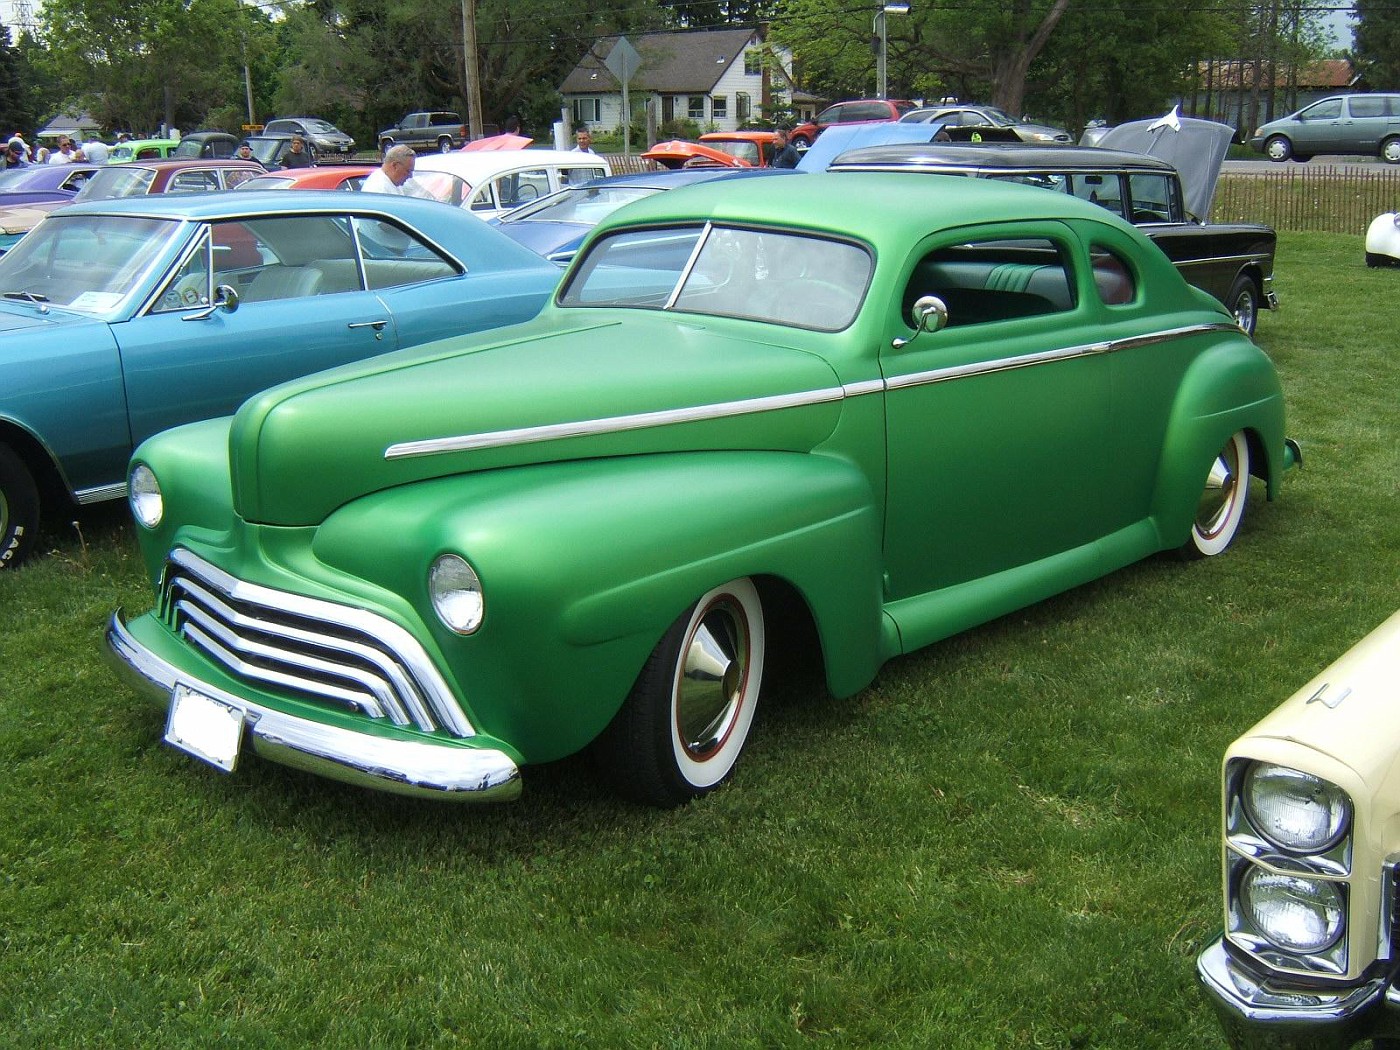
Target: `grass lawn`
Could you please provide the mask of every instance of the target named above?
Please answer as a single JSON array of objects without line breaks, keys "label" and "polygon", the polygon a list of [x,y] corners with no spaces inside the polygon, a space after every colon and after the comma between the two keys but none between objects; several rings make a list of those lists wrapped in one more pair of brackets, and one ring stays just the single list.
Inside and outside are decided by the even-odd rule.
[{"label": "grass lawn", "polygon": [[615,801],[575,761],[527,771],[523,799],[503,808],[461,808],[374,795],[250,759],[228,778],[160,744],[162,715],[119,686],[101,655],[100,630],[113,607],[150,605],[122,507],[51,530],[53,554],[0,582],[0,1046],[673,1047],[1207,1048],[1225,1045],[1195,984],[1194,956],[1219,927],[1218,764],[1227,743],[1395,609],[1400,575],[1400,271],[1365,269],[1360,236],[1283,234],[1277,270],[1283,310],[1261,318],[1259,339],[1278,363],[1306,463],[1270,505],[1256,483],[1240,543],[1227,556],[1197,565],[1156,558],[886,666],[870,689],[841,702],[801,684],[771,688],[733,785],[681,811],[656,812]]}]

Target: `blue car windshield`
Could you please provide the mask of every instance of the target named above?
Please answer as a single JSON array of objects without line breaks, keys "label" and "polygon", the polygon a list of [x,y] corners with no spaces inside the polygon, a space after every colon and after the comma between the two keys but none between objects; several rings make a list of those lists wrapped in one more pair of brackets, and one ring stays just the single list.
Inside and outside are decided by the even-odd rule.
[{"label": "blue car windshield", "polygon": [[48,304],[98,316],[107,316],[134,291],[150,283],[143,278],[181,226],[179,222],[151,218],[55,214],[45,220],[0,259],[0,295],[4,300]]},{"label": "blue car windshield", "polygon": [[852,323],[862,302],[874,263],[868,250],[849,242],[783,231],[708,225],[700,226],[622,230],[600,240],[575,270],[559,301],[565,307],[630,307],[752,319],[820,331],[840,331]]},{"label": "blue car windshield", "polygon": [[596,225],[621,206],[662,191],[657,187],[586,185],[560,191],[535,203],[525,205],[501,217],[500,222],[506,224],[527,221],[570,222],[590,226]]}]

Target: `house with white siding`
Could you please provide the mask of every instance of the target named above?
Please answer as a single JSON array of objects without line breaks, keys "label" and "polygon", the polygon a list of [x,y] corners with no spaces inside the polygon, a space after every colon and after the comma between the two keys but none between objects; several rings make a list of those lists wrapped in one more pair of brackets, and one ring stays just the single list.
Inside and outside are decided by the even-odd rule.
[{"label": "house with white siding", "polygon": [[[793,88],[791,52],[768,45],[760,31],[747,29],[647,33],[627,38],[642,59],[627,88],[635,122],[642,120],[648,106],[652,107],[658,125],[672,120],[691,119],[705,130],[735,130],[747,123],[771,120],[774,109],[802,111],[815,109],[815,98]],[[611,130],[623,125],[621,85],[605,64],[620,37],[610,36],[598,39],[560,87],[575,123]]]}]

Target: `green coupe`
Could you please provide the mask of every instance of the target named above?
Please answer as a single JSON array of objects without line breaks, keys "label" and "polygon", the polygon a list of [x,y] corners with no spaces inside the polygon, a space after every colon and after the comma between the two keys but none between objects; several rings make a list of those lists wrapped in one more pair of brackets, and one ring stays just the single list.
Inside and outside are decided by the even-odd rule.
[{"label": "green coupe", "polygon": [[133,456],[128,490],[157,604],[140,618],[112,617],[106,637],[120,667],[167,710],[165,740],[227,771],[246,753],[405,795],[502,800],[520,793],[520,767],[591,749],[601,772],[629,797],[670,806],[710,791],[729,776],[747,739],[768,656],[795,642],[838,698],[861,690],[885,661],[1167,549],[1204,557],[1224,552],[1238,531],[1252,475],[1271,498],[1298,451],[1285,437],[1283,398],[1273,365],[1214,299],[1189,286],[1145,236],[1094,204],[1021,186],[877,172],[714,182],[657,195],[615,214],[591,235],[549,306],[529,323],[422,346],[284,384],[247,401],[235,417],[179,427],[146,441]]}]

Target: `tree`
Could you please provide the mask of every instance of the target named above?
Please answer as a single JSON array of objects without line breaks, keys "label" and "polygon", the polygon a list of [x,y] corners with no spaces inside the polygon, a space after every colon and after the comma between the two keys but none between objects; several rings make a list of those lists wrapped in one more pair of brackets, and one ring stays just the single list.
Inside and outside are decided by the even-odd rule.
[{"label": "tree", "polygon": [[23,56],[12,46],[10,28],[0,23],[0,135],[7,136],[16,131],[28,132],[37,125],[37,115],[30,107],[30,99],[26,91]]},{"label": "tree", "polygon": [[1355,59],[1373,90],[1400,90],[1400,20],[1395,11],[1393,0],[1356,0]]}]

